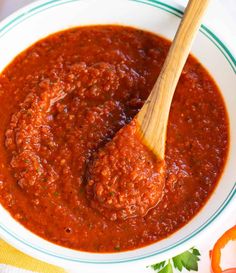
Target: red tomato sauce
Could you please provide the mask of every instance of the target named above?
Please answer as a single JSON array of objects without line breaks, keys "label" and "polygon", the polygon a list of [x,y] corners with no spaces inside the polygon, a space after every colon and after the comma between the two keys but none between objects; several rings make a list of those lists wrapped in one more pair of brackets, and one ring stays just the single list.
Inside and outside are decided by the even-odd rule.
[{"label": "red tomato sauce", "polygon": [[[66,247],[93,252],[110,252],[134,249],[150,244],[168,236],[190,221],[203,206],[216,186],[222,172],[228,152],[228,122],[225,106],[219,91],[211,76],[195,58],[190,55],[183,71],[172,103],[168,126],[166,150],[166,179],[160,202],[145,215],[128,218],[122,217],[112,221],[92,205],[88,183],[86,183],[87,168],[94,155],[111,140],[122,127],[130,122],[138,112],[150,92],[164,62],[170,42],[151,33],[127,27],[115,26],[90,26],[71,29],[52,35],[38,42],[16,57],[0,76],[0,202],[11,214],[17,220],[31,231],[52,242]],[[142,165],[145,175],[149,173],[146,160],[137,163]],[[126,207],[126,203],[121,200],[115,206]],[[147,202],[152,202],[152,197],[148,191]],[[127,161],[128,178],[132,174]],[[120,192],[130,193],[125,189],[120,187]],[[125,164],[121,151],[119,155],[121,160]],[[109,201],[105,207],[109,214]],[[108,163],[104,160],[103,169]],[[104,201],[109,200],[106,193]],[[99,175],[93,178],[98,179]]]},{"label": "red tomato sauce", "polygon": [[114,220],[120,219],[124,220],[131,217],[142,217],[146,215],[148,211],[159,203],[163,196],[163,192],[165,184],[166,169],[164,160],[159,160],[153,152],[146,147],[141,140],[139,126],[134,118],[129,124],[125,126],[116,134],[114,138],[101,148],[91,161],[87,176],[87,191],[91,206],[99,211],[109,219]]}]

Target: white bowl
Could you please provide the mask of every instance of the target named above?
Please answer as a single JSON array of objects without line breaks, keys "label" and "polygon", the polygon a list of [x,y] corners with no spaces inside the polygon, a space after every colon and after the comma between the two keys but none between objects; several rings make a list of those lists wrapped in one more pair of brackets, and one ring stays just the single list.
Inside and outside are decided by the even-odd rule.
[{"label": "white bowl", "polygon": [[[195,56],[200,60],[213,76],[221,90],[228,110],[230,126],[230,141],[229,156],[220,182],[204,208],[185,226],[164,240],[136,250],[112,254],[100,254],[88,253],[69,249],[51,243],[35,235],[16,222],[4,208],[0,206],[0,236],[20,250],[39,259],[64,267],[77,267],[81,272],[108,273],[115,268],[119,271],[123,269],[138,272],[144,270],[146,266],[179,253],[191,247],[204,235],[212,233],[216,225],[223,221],[222,215],[235,212],[236,174],[236,95],[235,91],[236,81],[236,62],[235,57],[223,40],[215,35],[210,29],[203,25],[194,44],[192,51]],[[168,38],[172,39],[182,15],[182,8],[170,1],[142,0],[50,0],[44,0],[32,4],[15,13],[0,24],[0,72],[19,53],[36,41],[54,32],[76,26],[96,24],[119,24],[132,26],[148,30]]]}]

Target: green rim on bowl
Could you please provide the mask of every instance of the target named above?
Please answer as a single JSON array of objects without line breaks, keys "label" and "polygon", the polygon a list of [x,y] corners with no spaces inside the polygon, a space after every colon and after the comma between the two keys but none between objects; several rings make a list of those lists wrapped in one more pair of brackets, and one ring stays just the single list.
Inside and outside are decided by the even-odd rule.
[{"label": "green rim on bowl", "polygon": [[[145,255],[141,255],[134,258],[121,259],[113,261],[101,261],[97,260],[89,261],[91,260],[72,258],[65,255],[59,255],[39,246],[35,246],[26,241],[17,234],[13,232],[8,230],[6,226],[2,223],[0,223],[0,229],[6,234],[23,244],[30,248],[40,252],[47,255],[64,260],[68,261],[81,263],[100,264],[105,264],[122,263],[136,261],[142,259],[148,258],[155,255],[162,254],[177,247],[186,242],[198,234],[213,222],[229,204],[236,194],[236,183],[234,183],[234,186],[224,201],[219,207],[217,211],[204,223],[197,229],[174,244],[168,247],[163,248],[157,251],[153,251]],[[13,28],[17,26],[18,24],[39,13],[43,11],[54,7],[72,2],[77,2],[82,0],[49,0],[31,8],[25,12],[23,12],[17,16],[12,18],[12,20],[6,22],[0,30],[0,38],[2,37]],[[220,51],[226,59],[230,65],[233,71],[236,73],[236,60],[227,47],[211,30],[206,27],[207,26],[202,25],[200,30],[202,34],[206,36]],[[127,0],[129,1],[136,2],[154,7],[165,11],[174,15],[178,17],[182,17],[183,11],[169,5],[160,1],[154,0]]]}]

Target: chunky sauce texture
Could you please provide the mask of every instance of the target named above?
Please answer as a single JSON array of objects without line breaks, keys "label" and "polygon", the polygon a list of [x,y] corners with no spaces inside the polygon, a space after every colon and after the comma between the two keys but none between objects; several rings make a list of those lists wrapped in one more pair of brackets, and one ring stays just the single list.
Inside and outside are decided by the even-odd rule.
[{"label": "chunky sauce texture", "polygon": [[139,126],[134,118],[129,124],[125,126],[116,134],[114,138],[98,151],[98,153],[91,162],[87,177],[87,186],[88,198],[93,208],[98,210],[110,220],[125,219],[132,217],[145,216],[148,211],[159,203],[163,196],[163,192],[165,184],[166,173],[164,160],[160,160],[144,145],[140,135]]},{"label": "chunky sauce texture", "polygon": [[[153,34],[128,27],[114,26],[93,26],[72,29],[52,35],[38,42],[22,53],[3,71],[0,78],[0,202],[19,222],[38,235],[54,243],[79,250],[95,252],[111,252],[133,249],[150,244],[168,236],[184,225],[200,210],[215,187],[224,167],[228,149],[228,127],[226,110],[217,86],[207,72],[197,60],[190,56],[183,71],[172,103],[168,127],[166,153],[166,182],[150,183],[150,188],[139,197],[138,213],[120,196],[131,198],[139,193],[143,186],[141,176],[140,183],[135,186],[129,181],[135,180],[136,166],[141,166],[141,174],[149,178],[150,170],[142,148],[136,165],[126,161],[125,154],[141,148],[134,144],[127,151],[122,148],[127,139],[122,137],[119,144],[113,137],[125,125],[129,123],[142,106],[153,86],[162,66],[168,50],[170,42]],[[117,184],[115,179],[116,173],[105,173],[110,159],[101,155],[102,147],[109,150],[111,156],[115,152],[120,159],[117,167],[127,170],[125,177],[126,185]],[[158,196],[152,196],[152,189],[157,186],[163,190],[155,192],[162,195],[157,205],[144,216],[126,217],[145,214],[146,204],[152,204]],[[108,177],[107,184],[97,181],[103,175]],[[90,177],[90,168],[96,168]],[[115,145],[107,144],[112,138]],[[91,186],[96,182],[96,187]]]}]

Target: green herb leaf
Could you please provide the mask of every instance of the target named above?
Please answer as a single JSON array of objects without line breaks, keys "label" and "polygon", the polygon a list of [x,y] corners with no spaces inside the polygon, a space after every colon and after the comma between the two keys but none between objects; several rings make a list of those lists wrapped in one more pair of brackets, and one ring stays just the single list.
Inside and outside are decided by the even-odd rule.
[{"label": "green herb leaf", "polygon": [[193,270],[194,271],[198,271],[198,261],[200,260],[199,256],[201,255],[199,251],[195,248],[191,248],[191,249],[180,254],[174,257],[170,260],[168,262],[164,261],[153,265],[150,267],[158,273],[173,273],[173,266],[180,272],[181,272],[183,268],[187,269],[189,271]]},{"label": "green herb leaf", "polygon": [[160,269],[165,265],[166,261],[162,261],[164,262],[157,263],[153,265],[151,265],[151,267],[153,270],[157,270]]},{"label": "green herb leaf", "polygon": [[196,256],[201,256],[201,255],[199,251],[200,250],[195,249],[197,248],[192,248],[192,253]]},{"label": "green herb leaf", "polygon": [[182,260],[177,257],[179,256],[174,257],[172,258],[173,262],[175,268],[179,270],[181,273],[183,266],[181,261]]},{"label": "green herb leaf", "polygon": [[198,271],[198,261],[200,260],[198,256],[200,256],[200,252],[196,249],[193,248],[178,255],[173,258],[173,263],[175,268],[176,268],[181,272],[183,267],[187,269],[188,271],[192,270],[194,271]]},{"label": "green herb leaf", "polygon": [[158,272],[160,273],[173,273],[173,269],[171,264],[170,261],[169,261],[167,265],[162,269],[160,269],[162,270]]}]

